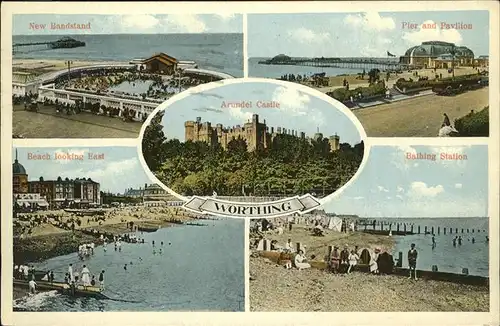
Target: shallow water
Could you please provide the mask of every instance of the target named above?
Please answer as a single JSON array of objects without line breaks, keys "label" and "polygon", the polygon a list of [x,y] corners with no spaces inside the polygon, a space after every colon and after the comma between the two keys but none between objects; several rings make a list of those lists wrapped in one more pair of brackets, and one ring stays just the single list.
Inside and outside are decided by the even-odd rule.
[{"label": "shallow water", "polygon": [[[407,223],[407,230],[410,231],[410,225],[414,223],[414,233],[420,224],[422,234],[411,235],[407,236],[394,236],[396,243],[393,252],[396,259],[399,251],[403,252],[403,267],[408,267],[407,253],[412,243],[414,243],[418,252],[417,269],[426,270],[432,270],[432,265],[437,265],[439,271],[457,273],[462,273],[462,268],[468,268],[469,274],[472,275],[489,276],[489,243],[485,240],[488,235],[488,218],[423,218],[421,219],[385,219],[385,221],[394,223],[403,222]],[[427,226],[429,233],[433,225],[435,235],[436,247],[432,248],[432,235],[423,235],[425,226]],[[452,239],[457,235],[462,236],[462,245],[453,246]],[[447,235],[443,234],[443,227],[447,228]],[[437,235],[437,228],[439,225],[441,233]],[[453,234],[449,233],[449,227],[453,228]],[[458,228],[458,234],[454,233],[456,228]],[[475,244],[472,243],[472,238],[475,238]],[[392,231],[396,229],[393,223]],[[461,233],[461,229],[464,229],[464,233]],[[402,224],[399,229],[402,230]]]},{"label": "shallow water", "polygon": [[[63,279],[69,264],[73,263],[73,270],[80,272],[84,263],[97,278],[100,271],[105,270],[105,289],[103,293],[111,298],[138,302],[125,302],[87,298],[73,298],[53,292],[42,293],[15,301],[14,306],[15,310],[33,311],[193,311],[201,310],[220,311],[244,311],[244,221],[235,219],[216,221],[202,221],[209,226],[179,226],[161,229],[153,233],[143,233],[137,232],[137,236],[145,239],[146,244],[132,244],[122,243],[122,252],[115,252],[112,244],[107,246],[107,252],[101,246],[96,248],[94,255],[83,261],[79,260],[76,253],[50,259],[34,265],[37,270],[54,270],[56,281]],[[156,254],[153,254],[152,240],[155,241]],[[126,263],[128,270],[123,270]],[[160,247],[164,253],[159,254]]]}]

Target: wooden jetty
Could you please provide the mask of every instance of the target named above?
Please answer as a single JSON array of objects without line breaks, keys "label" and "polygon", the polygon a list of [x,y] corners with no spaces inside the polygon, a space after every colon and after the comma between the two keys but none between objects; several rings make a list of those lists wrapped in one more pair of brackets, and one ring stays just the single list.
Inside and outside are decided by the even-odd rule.
[{"label": "wooden jetty", "polygon": [[[52,282],[36,280],[36,291],[50,291],[55,290],[63,294],[70,295],[76,297],[93,297],[99,299],[110,299],[105,295],[104,295],[99,287],[78,285],[73,288],[68,284],[60,282]],[[14,279],[14,286],[17,286],[25,288],[29,288],[28,281],[24,280]]]},{"label": "wooden jetty", "polygon": [[14,53],[19,47],[34,46],[45,45],[47,49],[73,48],[79,47],[83,47],[87,44],[85,42],[79,41],[69,37],[64,37],[56,41],[42,42],[15,43],[12,46]]}]

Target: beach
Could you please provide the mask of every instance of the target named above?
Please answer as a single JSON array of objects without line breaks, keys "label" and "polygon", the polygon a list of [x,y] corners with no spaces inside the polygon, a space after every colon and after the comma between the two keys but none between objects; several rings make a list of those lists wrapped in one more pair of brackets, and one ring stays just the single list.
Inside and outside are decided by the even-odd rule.
[{"label": "beach", "polygon": [[[116,208],[106,210],[105,220],[99,222],[91,220],[89,217],[80,217],[81,225],[75,224],[75,232],[59,228],[50,223],[41,223],[31,229],[31,234],[25,234],[21,237],[14,237],[14,258],[25,263],[29,262],[42,260],[74,252],[77,252],[78,246],[84,243],[95,242],[97,238],[81,231],[93,229],[102,232],[117,234],[130,233],[130,228],[126,225],[132,221],[136,225],[143,224],[149,226],[166,227],[186,222],[194,218],[182,211],[176,214],[176,210],[172,208],[162,208],[126,207],[121,209]],[[60,210],[56,211],[50,211],[40,212],[33,214],[44,215],[50,214],[61,216],[61,222],[65,223],[72,218],[74,218],[73,214]],[[14,231],[16,234],[16,226]]]},{"label": "beach", "polygon": [[[68,69],[67,60],[59,59],[13,59],[12,64],[13,72],[20,71],[29,72],[38,75],[51,72],[59,71],[64,69]],[[87,66],[98,65],[128,64],[128,62],[122,61],[96,60],[71,60],[70,67],[74,68]]]},{"label": "beach", "polygon": [[[393,252],[396,242],[395,237],[370,234],[357,231],[345,233],[327,230],[325,236],[313,236],[309,229],[313,225],[294,224],[291,232],[287,228],[282,235],[269,231],[264,234],[265,239],[277,240],[279,246],[284,246],[289,238],[294,245],[298,242],[305,246],[306,256],[313,268],[301,270],[294,268],[288,270],[270,259],[262,256],[255,250],[250,256],[250,303],[251,311],[366,311],[489,311],[489,288],[485,286],[472,286],[443,281],[423,280],[413,281],[401,276],[389,275],[373,275],[361,272],[354,272],[348,275],[342,274],[335,275],[325,270],[316,268],[327,254],[328,246],[338,246],[341,251],[346,245],[350,250],[358,245],[360,251],[364,248],[374,249],[378,247],[382,251]],[[249,244],[254,244],[257,238],[251,234]],[[403,266],[407,264],[404,256]]]},{"label": "beach", "polygon": [[331,312],[341,312],[360,311],[364,312],[429,311],[478,311],[485,312],[489,311],[489,288],[485,286],[469,286],[449,282],[418,280],[409,280],[405,277],[372,275],[363,273],[354,272],[349,275],[336,275],[317,269],[298,270],[294,269],[288,270],[264,258],[250,258],[250,311],[285,311],[308,312],[316,311]]}]

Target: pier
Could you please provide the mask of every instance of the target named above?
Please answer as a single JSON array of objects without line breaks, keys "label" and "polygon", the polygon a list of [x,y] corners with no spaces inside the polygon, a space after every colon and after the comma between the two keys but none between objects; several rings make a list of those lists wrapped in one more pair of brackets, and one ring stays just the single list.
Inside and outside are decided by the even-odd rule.
[{"label": "pier", "polygon": [[20,47],[35,46],[44,46],[48,49],[70,48],[83,47],[87,44],[85,42],[79,41],[69,37],[64,37],[56,41],[37,42],[19,43],[14,43],[12,46],[13,52],[17,52]]},{"label": "pier", "polygon": [[278,55],[271,59],[258,61],[259,64],[270,65],[290,65],[299,66],[318,67],[357,69],[363,69],[368,70],[376,68],[386,70],[401,70],[406,68],[409,66],[399,62],[399,58],[379,58],[357,57],[344,58],[336,57],[327,58],[323,57],[309,58],[294,58],[283,55]]}]

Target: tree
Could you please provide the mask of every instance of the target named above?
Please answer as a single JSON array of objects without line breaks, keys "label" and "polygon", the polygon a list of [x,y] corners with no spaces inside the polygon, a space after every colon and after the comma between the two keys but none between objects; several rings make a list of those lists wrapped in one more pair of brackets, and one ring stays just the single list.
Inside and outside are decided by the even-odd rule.
[{"label": "tree", "polygon": [[378,69],[372,69],[368,72],[369,80],[369,84],[373,84],[374,83],[378,80],[379,80],[380,76],[380,70]]},{"label": "tree", "polygon": [[163,130],[162,119],[165,111],[160,111],[151,121],[150,125],[146,128],[142,142],[142,151],[147,165],[152,171],[156,171],[159,167],[164,157],[163,156],[162,146],[166,139]]}]

